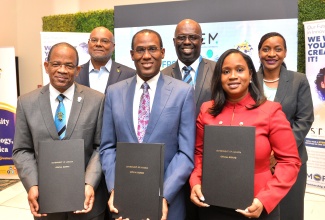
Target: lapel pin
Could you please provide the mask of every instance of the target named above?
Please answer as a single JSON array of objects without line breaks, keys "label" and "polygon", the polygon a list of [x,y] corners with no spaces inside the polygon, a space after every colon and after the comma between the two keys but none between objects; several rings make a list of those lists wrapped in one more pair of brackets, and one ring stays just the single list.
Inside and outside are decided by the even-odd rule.
[{"label": "lapel pin", "polygon": [[79,103],[82,99],[82,97],[78,97],[78,101]]}]

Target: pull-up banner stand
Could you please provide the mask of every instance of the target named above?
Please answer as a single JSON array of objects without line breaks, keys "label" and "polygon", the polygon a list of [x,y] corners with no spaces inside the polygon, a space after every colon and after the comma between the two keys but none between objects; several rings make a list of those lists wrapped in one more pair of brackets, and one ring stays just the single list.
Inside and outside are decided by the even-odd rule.
[{"label": "pull-up banner stand", "polygon": [[15,63],[15,51],[13,47],[9,47],[7,48],[0,48],[0,179],[17,179],[18,175],[12,160],[12,152],[14,137],[17,96],[16,70]]}]

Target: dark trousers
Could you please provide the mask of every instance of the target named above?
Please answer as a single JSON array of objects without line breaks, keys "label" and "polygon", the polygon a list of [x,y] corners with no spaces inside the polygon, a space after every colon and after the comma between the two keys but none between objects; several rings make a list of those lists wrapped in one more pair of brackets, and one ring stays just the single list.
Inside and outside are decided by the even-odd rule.
[{"label": "dark trousers", "polygon": [[191,190],[190,185],[188,180],[184,186],[185,198],[186,216],[185,220],[198,220],[199,218],[198,212],[198,208],[195,204],[191,202],[190,198]]},{"label": "dark trousers", "polygon": [[304,218],[304,198],[306,186],[307,176],[307,166],[305,162],[300,168],[297,179],[295,183],[292,187],[288,193],[282,200],[280,203],[280,212],[281,220],[303,220]]}]

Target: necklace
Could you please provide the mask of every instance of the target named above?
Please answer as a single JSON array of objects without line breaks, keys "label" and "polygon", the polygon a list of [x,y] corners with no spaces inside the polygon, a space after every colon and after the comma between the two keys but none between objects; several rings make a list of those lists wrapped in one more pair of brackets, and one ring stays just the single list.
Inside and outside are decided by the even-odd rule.
[{"label": "necklace", "polygon": [[263,79],[264,82],[269,83],[273,83],[279,81],[279,78],[273,80],[269,80]]}]

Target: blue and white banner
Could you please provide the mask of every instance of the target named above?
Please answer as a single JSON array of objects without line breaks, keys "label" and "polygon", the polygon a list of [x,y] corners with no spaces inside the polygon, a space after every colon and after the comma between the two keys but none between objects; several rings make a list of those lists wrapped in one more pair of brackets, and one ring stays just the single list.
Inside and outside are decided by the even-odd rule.
[{"label": "blue and white banner", "polygon": [[[261,37],[268,32],[279,32],[286,38],[288,54],[285,61],[288,69],[297,70],[297,19],[292,19],[255,20],[247,21],[219,22],[211,23],[200,23],[203,34],[203,44],[201,50],[201,55],[205,58],[217,61],[222,53],[227,50],[233,48],[239,49],[249,55],[250,55],[254,62],[255,68],[258,69],[260,64],[258,54],[258,44]],[[115,38],[115,55],[116,61],[133,68],[135,67],[130,55],[132,37],[137,32],[145,28],[148,28],[156,31],[162,36],[163,46],[166,50],[165,57],[162,63],[161,70],[175,62],[177,58],[173,41],[176,24],[174,25],[152,26],[140,27],[114,28]]]},{"label": "blue and white banner", "polygon": [[90,58],[89,54],[88,53],[88,41],[90,34],[91,33],[86,33],[66,32],[41,32],[41,41],[42,63],[43,81],[43,85],[49,84],[49,78],[45,70],[43,63],[46,61],[49,51],[54,44],[62,42],[65,42],[70,44],[76,48],[78,52],[79,58],[79,65],[81,65],[87,62]]},{"label": "blue and white banner", "polygon": [[9,47],[7,48],[0,48],[0,113],[0,179],[5,179],[18,178],[16,170],[12,160],[12,151],[14,138],[15,126],[15,121],[17,98],[16,69],[15,68],[15,51],[13,47]]},{"label": "blue and white banner", "polygon": [[310,85],[314,108],[315,119],[311,129],[306,138],[306,143],[308,155],[307,170],[307,192],[316,193],[316,194],[325,195],[325,20],[318,20],[316,21],[304,22],[305,35],[306,75]]}]

